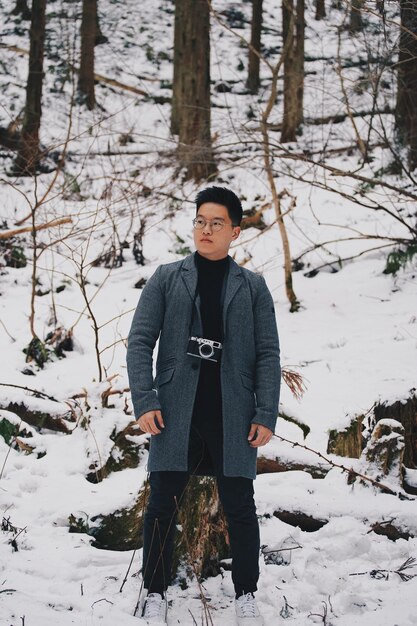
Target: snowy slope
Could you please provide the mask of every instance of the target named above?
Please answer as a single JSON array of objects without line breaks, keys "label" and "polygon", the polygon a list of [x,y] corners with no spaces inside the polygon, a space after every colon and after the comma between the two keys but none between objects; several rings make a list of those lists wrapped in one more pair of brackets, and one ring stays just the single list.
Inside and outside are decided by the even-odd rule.
[{"label": "snowy slope", "polygon": [[[68,422],[73,434],[33,431],[34,454],[11,449],[0,436],[0,510],[3,521],[0,546],[0,626],[139,625],[133,614],[140,586],[141,550],[136,552],[129,572],[131,553],[95,549],[88,535],[68,533],[70,513],[89,518],[132,504],[146,476],[146,451],[137,468],[115,473],[96,485],[85,480],[91,465],[107,458],[111,448],[110,433],[122,430],[131,420],[125,360],[125,341],[140,291],[134,287],[139,279],[149,277],[159,264],[180,258],[186,248],[192,249],[191,223],[196,185],[183,182],[175,167],[175,140],[169,134],[170,104],[156,103],[153,98],[170,96],[173,2],[99,0],[102,29],[110,41],[96,49],[97,72],[149,93],[148,98],[99,83],[97,89],[98,109],[90,113],[75,106],[69,119],[73,75],[63,61],[77,61],[80,3],[49,2],[47,57],[41,136],[42,144],[59,148],[69,135],[65,175],[60,175],[36,215],[37,223],[68,215],[73,222],[41,233],[38,239],[47,246],[38,258],[38,295],[35,302],[35,330],[42,339],[57,325],[73,329],[74,351],[40,369],[26,364],[23,351],[31,339],[29,323],[32,263],[21,269],[0,268],[0,382],[34,388],[57,399],[63,412],[70,397],[85,392],[76,408],[90,423]],[[246,229],[232,251],[237,261],[264,274],[275,301],[284,364],[303,375],[308,390],[299,402],[283,384],[280,411],[296,416],[311,428],[306,444],[325,453],[329,429],[345,427],[355,415],[366,413],[377,400],[405,400],[416,386],[417,292],[414,263],[394,276],[384,274],[388,239],[369,241],[359,235],[406,236],[406,228],[390,214],[355,203],[364,189],[358,181],[333,176],[310,164],[277,157],[274,162],[278,190],[287,189],[297,203],[286,219],[292,255],[296,257],[318,242],[332,242],[303,256],[304,269],[293,274],[294,288],[303,308],[292,314],[285,296],[282,246],[272,207],[263,212],[269,230]],[[416,534],[417,504],[361,486],[348,486],[342,472],[333,468],[322,481],[301,472],[259,475],[255,483],[262,542],[271,550],[292,544],[290,562],[266,564],[261,556],[261,579],[258,598],[267,626],[283,623],[299,626],[317,622],[335,626],[410,626],[416,623],[417,579],[403,580],[395,571],[410,558],[417,558],[417,539],[392,541],[369,531],[373,523],[391,520]],[[244,94],[246,52],[237,38],[214,21],[212,29],[213,127],[221,181],[240,193],[246,210],[271,201],[256,126],[248,113],[260,111],[268,97],[269,69],[262,67],[263,89],[258,98]],[[311,5],[307,14],[307,57],[305,95],[305,118],[344,113],[345,107],[336,72],[337,30],[344,13],[331,7],[326,22],[315,22]],[[6,126],[24,106],[27,56],[0,47],[0,126]],[[1,176],[1,218],[5,228],[13,228],[52,184],[54,172],[38,177],[36,189],[31,181]],[[340,124],[306,125],[293,151],[334,149],[353,144],[355,139],[349,119]],[[233,625],[233,589],[229,570],[203,583],[215,625]],[[202,624],[202,606],[195,580],[184,591],[177,584],[170,589],[172,624]],[[371,162],[363,164],[358,151],[335,153],[330,165],[375,179],[390,160],[390,151],[378,146]],[[365,204],[379,203],[415,225],[415,203],[385,187],[365,188]],[[342,38],[341,55],[345,61],[365,58],[368,47],[376,53],[380,39],[380,19],[371,15],[367,37]],[[0,1],[1,43],[28,49],[27,25],[9,17],[14,1]],[[269,59],[278,59],[280,12],[276,2],[264,2],[267,32],[262,40]],[[314,534],[291,527],[272,515],[278,509],[304,512],[330,521]],[[81,262],[88,267],[86,290],[97,322],[104,378],[116,377],[99,383],[92,325],[77,279]],[[363,87],[363,67],[344,70],[353,108],[363,110],[370,108],[370,91]],[[274,439],[264,450],[267,457],[316,462],[314,455]],[[96,257],[127,240],[122,267],[88,266]],[[143,252],[147,265],[138,267],[132,255],[133,237],[144,222]],[[24,399],[34,407],[36,400],[19,388],[1,386],[0,401]],[[370,144],[379,142],[383,130],[392,136],[392,115],[376,118]],[[389,72],[380,94],[379,108],[395,103],[395,85]],[[302,431],[280,419],[276,433],[301,443]],[[243,12],[247,22],[238,34],[248,36],[249,2],[227,4]],[[102,408],[101,393],[111,385],[118,390],[108,408]],[[12,153],[0,151],[1,171],[10,171]],[[280,122],[283,102],[280,95],[270,122]],[[356,118],[360,134],[367,136],[369,117]],[[413,189],[409,181],[386,175],[385,181]],[[219,93],[216,84],[229,80],[232,91]],[[305,273],[328,262],[333,262],[311,278]],[[270,132],[279,152],[279,133]],[[27,254],[30,262],[30,237],[25,235]],[[339,265],[338,258],[356,257]],[[372,247],[374,252],[356,256]],[[29,367],[33,376],[21,373]]]}]

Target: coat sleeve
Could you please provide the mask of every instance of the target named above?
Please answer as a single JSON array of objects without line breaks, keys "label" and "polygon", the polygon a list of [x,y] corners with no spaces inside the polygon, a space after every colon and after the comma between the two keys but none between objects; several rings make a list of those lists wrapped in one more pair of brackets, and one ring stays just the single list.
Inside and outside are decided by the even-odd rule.
[{"label": "coat sleeve", "polygon": [[281,378],[280,353],[280,347],[273,300],[270,292],[263,277],[259,276],[259,285],[257,294],[254,304],[254,328],[256,359],[255,372],[256,411],[252,423],[261,424],[274,431],[278,415]]},{"label": "coat sleeve", "polygon": [[143,290],[136,309],[128,337],[127,360],[127,369],[134,412],[136,419],[145,413],[152,410],[162,410],[156,392],[153,386],[153,351],[162,327],[164,315],[164,297],[161,285],[161,265],[147,282]]}]

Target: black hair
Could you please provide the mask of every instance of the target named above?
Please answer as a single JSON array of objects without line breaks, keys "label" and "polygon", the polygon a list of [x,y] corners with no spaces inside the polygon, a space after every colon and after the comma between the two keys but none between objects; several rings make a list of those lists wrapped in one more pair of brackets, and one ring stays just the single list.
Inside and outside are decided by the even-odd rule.
[{"label": "black hair", "polygon": [[201,205],[208,202],[216,203],[225,207],[232,222],[233,226],[239,226],[241,222],[243,211],[241,202],[235,193],[229,189],[224,187],[212,186],[204,189],[199,192],[196,197],[196,210],[197,214]]}]

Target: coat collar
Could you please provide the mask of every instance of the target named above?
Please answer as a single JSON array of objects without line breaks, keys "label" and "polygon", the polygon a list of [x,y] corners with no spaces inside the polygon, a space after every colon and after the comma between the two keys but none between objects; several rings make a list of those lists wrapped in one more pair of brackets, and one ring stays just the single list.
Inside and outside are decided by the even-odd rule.
[{"label": "coat collar", "polygon": [[[229,267],[226,287],[224,295],[223,314],[223,320],[224,328],[226,328],[226,322],[227,310],[230,303],[243,282],[243,272],[239,265],[229,256]],[[182,270],[181,274],[187,289],[192,300],[194,300],[197,285],[198,273],[195,261],[195,252],[185,258],[182,265]],[[200,298],[197,296],[196,303],[199,310]]]}]

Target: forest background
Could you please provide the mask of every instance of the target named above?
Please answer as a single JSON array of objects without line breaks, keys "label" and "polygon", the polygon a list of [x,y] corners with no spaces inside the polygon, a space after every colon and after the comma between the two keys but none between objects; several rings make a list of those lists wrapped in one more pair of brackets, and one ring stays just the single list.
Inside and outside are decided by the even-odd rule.
[{"label": "forest background", "polygon": [[[1,551],[0,626],[141,623],[134,615],[141,586],[141,523],[146,494],[148,438],[134,424],[125,365],[126,337],[141,288],[159,264],[183,258],[193,250],[191,226],[196,191],[209,183],[230,186],[242,199],[245,211],[242,236],[230,252],[238,263],[264,275],[274,297],[282,350],[283,375],[280,414],[275,439],[262,450],[255,484],[262,545],[259,602],[267,623],[408,626],[415,623],[417,454],[416,335],[417,2],[266,0],[221,3],[204,0],[79,0],[0,0],[0,168],[1,203],[0,220],[0,466]],[[233,624],[233,593],[227,535],[215,488],[209,479],[192,482],[180,519],[174,583],[170,593],[171,612],[180,624]]]}]

